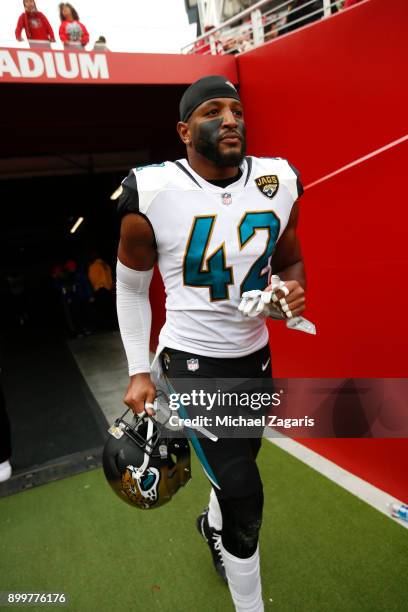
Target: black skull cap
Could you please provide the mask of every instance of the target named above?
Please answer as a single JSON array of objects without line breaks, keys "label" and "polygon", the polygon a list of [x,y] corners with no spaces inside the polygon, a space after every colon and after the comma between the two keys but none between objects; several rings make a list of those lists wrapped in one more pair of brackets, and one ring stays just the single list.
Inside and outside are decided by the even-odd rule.
[{"label": "black skull cap", "polygon": [[214,75],[201,78],[188,87],[181,99],[179,109],[181,122],[186,122],[196,108],[206,101],[216,98],[233,98],[240,101],[239,95],[234,85],[225,76]]}]

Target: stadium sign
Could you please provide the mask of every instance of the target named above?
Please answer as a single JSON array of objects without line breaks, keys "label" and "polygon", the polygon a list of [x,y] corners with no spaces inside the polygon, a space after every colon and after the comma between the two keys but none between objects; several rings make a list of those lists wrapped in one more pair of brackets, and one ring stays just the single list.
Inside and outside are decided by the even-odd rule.
[{"label": "stadium sign", "polygon": [[42,81],[65,80],[95,81],[110,79],[106,53],[68,52],[62,52],[23,50],[12,50],[0,49],[0,78],[10,81],[11,80],[26,79]]},{"label": "stadium sign", "polygon": [[115,84],[138,84],[147,85],[151,84],[188,85],[200,77],[213,74],[222,74],[232,82],[238,83],[236,58],[232,55],[216,56],[200,56],[196,55],[106,52],[89,52],[73,49],[61,51],[45,48],[32,48],[28,49],[0,47],[0,86],[7,83],[56,84],[94,84],[98,85]]}]

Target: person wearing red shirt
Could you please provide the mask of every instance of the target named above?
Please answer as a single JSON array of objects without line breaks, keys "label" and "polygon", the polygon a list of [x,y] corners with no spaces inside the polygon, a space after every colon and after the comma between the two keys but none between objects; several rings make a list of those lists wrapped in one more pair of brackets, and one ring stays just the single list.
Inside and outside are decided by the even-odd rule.
[{"label": "person wearing red shirt", "polygon": [[[194,47],[191,49],[190,53],[201,55],[208,55],[212,54],[211,46],[209,38],[199,40],[194,43]],[[218,38],[214,38],[215,50],[217,55],[223,54],[224,50],[221,42]],[[204,27],[204,34],[214,29],[214,25],[209,25]]]},{"label": "person wearing red shirt", "polygon": [[49,42],[55,42],[55,37],[51,26],[44,14],[38,11],[36,5],[35,0],[24,0],[23,5],[24,3],[25,12],[20,15],[15,32],[16,38],[19,41],[23,41],[22,32],[24,29],[31,47],[31,41],[49,41],[44,43],[49,47]]},{"label": "person wearing red shirt", "polygon": [[86,28],[79,20],[79,15],[72,5],[68,3],[63,3],[59,4],[61,24],[59,31],[60,40],[64,43],[64,47],[78,47],[83,48],[89,41],[89,34]]}]

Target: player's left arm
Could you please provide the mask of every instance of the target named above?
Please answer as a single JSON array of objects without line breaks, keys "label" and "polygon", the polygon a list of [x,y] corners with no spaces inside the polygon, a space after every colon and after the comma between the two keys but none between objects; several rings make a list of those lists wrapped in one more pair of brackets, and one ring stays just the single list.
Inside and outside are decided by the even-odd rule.
[{"label": "player's left arm", "polygon": [[305,268],[302,256],[299,239],[297,233],[297,229],[299,214],[299,204],[295,202],[292,208],[288,223],[282,235],[278,241],[272,259],[272,273],[278,275],[285,284],[289,293],[285,296],[284,292],[280,290],[276,293],[277,297],[285,300],[293,316],[299,316],[305,309],[305,297],[306,281]]}]

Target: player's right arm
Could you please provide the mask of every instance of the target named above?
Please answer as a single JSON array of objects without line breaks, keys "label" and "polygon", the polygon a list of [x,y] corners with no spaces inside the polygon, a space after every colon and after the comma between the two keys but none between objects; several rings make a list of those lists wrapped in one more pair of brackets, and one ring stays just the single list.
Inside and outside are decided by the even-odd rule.
[{"label": "player's right arm", "polygon": [[157,257],[154,235],[151,227],[145,218],[139,214],[129,213],[122,218],[118,255],[117,280],[117,307],[119,323],[122,339],[128,359],[130,380],[125,396],[124,401],[135,413],[141,413],[144,409],[149,414],[154,414],[151,408],[145,408],[145,403],[153,403],[157,391],[150,378],[149,349],[151,318],[151,309],[149,299],[149,286],[153,271],[153,267]]}]

